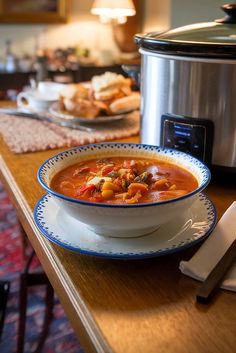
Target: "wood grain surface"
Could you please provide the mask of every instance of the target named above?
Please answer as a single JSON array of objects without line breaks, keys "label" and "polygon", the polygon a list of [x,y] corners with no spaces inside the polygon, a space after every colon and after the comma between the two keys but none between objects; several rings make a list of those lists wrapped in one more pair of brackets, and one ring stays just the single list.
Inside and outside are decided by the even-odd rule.
[{"label": "wood grain surface", "polygon": [[[38,169],[42,162],[60,150],[15,155],[10,152],[4,142],[0,140],[0,162],[1,178],[14,204],[21,222],[74,328],[86,352],[145,353],[234,353],[236,344],[236,294],[228,291],[220,291],[209,306],[204,306],[195,302],[195,297],[199,282],[182,275],[178,267],[180,260],[189,259],[198,248],[197,246],[185,251],[157,258],[141,260],[111,260],[86,256],[73,253],[51,243],[40,234],[33,221],[33,208],[44,192],[37,181],[36,174]],[[236,197],[236,187],[232,177],[225,175],[222,177],[215,176],[207,190],[208,194],[216,206],[219,218]],[[128,140],[137,143],[138,137]]]}]

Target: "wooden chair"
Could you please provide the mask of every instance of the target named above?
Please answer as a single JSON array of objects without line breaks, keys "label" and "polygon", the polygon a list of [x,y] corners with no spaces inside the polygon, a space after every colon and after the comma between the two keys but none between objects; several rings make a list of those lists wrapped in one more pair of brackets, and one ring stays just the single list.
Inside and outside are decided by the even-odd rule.
[{"label": "wooden chair", "polygon": [[5,318],[6,309],[8,297],[9,296],[10,282],[8,281],[0,281],[0,339],[1,341],[2,334]]},{"label": "wooden chair", "polygon": [[[39,353],[42,349],[45,341],[49,332],[50,324],[52,320],[53,316],[54,295],[54,291],[46,275],[43,271],[39,273],[31,273],[30,270],[31,265],[34,258],[36,256],[34,250],[32,250],[30,255],[29,255],[24,269],[20,276],[19,301],[19,323],[18,330],[17,349],[17,353],[24,353],[25,333],[27,314],[27,302],[28,288],[32,286],[45,285],[45,305],[44,320],[42,325],[42,329],[40,337],[35,353]],[[26,243],[27,237],[21,225],[20,225],[22,236],[24,246],[26,246],[27,242]],[[26,257],[26,252],[24,247],[24,252]]]}]

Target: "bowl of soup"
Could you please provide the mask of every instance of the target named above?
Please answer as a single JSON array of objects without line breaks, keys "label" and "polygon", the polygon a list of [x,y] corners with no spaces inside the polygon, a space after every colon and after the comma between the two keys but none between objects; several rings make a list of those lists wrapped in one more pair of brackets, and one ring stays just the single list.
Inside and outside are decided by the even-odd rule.
[{"label": "bowl of soup", "polygon": [[70,149],[53,156],[44,162],[39,169],[37,177],[39,182],[46,192],[50,194],[62,210],[70,217],[76,218],[80,222],[86,224],[89,229],[102,236],[121,237],[136,237],[149,234],[157,229],[162,224],[167,222],[186,211],[197,199],[199,194],[208,184],[210,180],[210,171],[201,161],[188,154],[175,150],[149,145],[125,143],[104,143],[100,144],[92,144]]}]

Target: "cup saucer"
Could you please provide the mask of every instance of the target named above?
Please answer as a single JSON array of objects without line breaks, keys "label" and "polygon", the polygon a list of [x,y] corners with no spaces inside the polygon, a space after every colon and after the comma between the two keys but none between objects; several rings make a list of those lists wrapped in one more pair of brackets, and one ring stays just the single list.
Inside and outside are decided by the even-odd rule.
[{"label": "cup saucer", "polygon": [[19,109],[23,109],[34,110],[40,112],[47,112],[52,104],[54,104],[58,99],[55,94],[53,95],[47,95],[37,90],[30,90],[28,91],[24,91],[20,92],[17,96],[17,106]]},{"label": "cup saucer", "polygon": [[214,206],[204,193],[200,193],[196,201],[181,217],[177,217],[170,222],[162,225],[153,233],[141,237],[133,238],[122,238],[104,237],[95,233],[87,228],[85,224],[64,213],[54,201],[50,195],[44,195],[35,206],[34,215],[35,222],[42,235],[51,241],[66,249],[79,253],[95,256],[114,258],[132,259],[154,257],[163,255],[175,252],[191,246],[208,236],[215,226],[216,222],[216,211]]}]

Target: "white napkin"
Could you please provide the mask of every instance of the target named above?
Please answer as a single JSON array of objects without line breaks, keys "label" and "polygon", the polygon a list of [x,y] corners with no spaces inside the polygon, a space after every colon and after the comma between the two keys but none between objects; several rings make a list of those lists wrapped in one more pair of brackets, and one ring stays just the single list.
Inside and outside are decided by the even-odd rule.
[{"label": "white napkin", "polygon": [[[211,234],[195,254],[189,261],[181,261],[179,266],[182,273],[191,277],[198,280],[203,281],[208,275],[227,250],[236,237],[236,202],[233,202],[224,214]],[[226,276],[221,286],[221,288],[227,289],[232,291],[236,291],[236,262]]]}]

